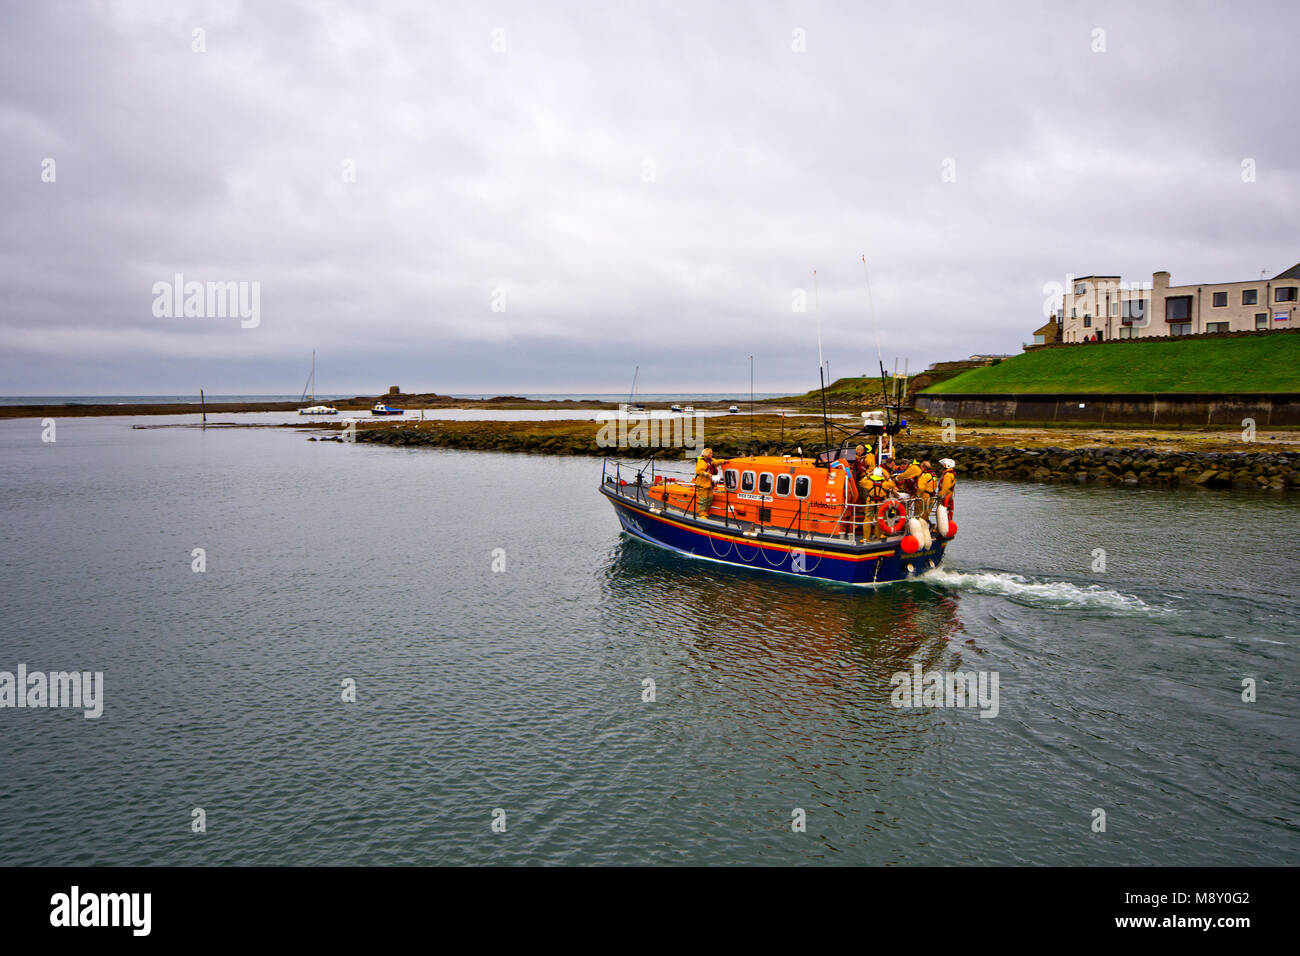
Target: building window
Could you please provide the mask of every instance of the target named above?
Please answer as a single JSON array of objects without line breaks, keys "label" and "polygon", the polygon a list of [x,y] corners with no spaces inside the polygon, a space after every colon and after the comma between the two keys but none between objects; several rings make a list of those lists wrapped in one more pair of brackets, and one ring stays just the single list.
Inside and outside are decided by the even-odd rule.
[{"label": "building window", "polygon": [[1123,339],[1129,339],[1134,337],[1134,329],[1130,326],[1121,326],[1118,332],[1118,338]]},{"label": "building window", "polygon": [[807,498],[810,493],[810,477],[802,475],[796,478],[795,483],[795,498]]},{"label": "building window", "polygon": [[1045,344],[1045,336],[1040,334],[1035,334],[1033,337],[1033,344],[1038,345]]},{"label": "building window", "polygon": [[1241,305],[1256,305],[1258,301],[1258,289],[1251,289],[1249,290],[1242,290]]},{"label": "building window", "polygon": [[1230,323],[1225,321],[1226,322],[1217,322],[1207,323],[1206,330],[1209,333],[1221,333],[1230,331]]},{"label": "building window", "polygon": [[772,494],[773,486],[773,475],[770,473],[763,473],[759,476],[758,489],[760,494],[764,495],[768,495]]},{"label": "building window", "polygon": [[1149,307],[1149,299],[1143,298],[1125,300],[1123,307],[1124,309],[1122,319],[1128,321],[1141,321],[1146,317]]},{"label": "building window", "polygon": [[1087,291],[1087,287],[1086,283],[1079,283],[1075,285],[1074,292],[1077,295],[1085,295]]},{"label": "building window", "polygon": [[1224,291],[1213,292],[1212,307],[1217,308],[1223,308],[1227,307],[1228,301],[1228,293]]},{"label": "building window", "polygon": [[776,487],[776,495],[782,497],[788,497],[791,490],[791,477],[788,473],[777,476]]},{"label": "building window", "polygon": [[1275,289],[1275,302],[1293,302],[1297,301],[1297,294],[1300,290],[1296,287],[1279,287]]},{"label": "building window", "polygon": [[1091,322],[1091,315],[1086,313],[1083,320],[1083,324],[1085,328],[1090,328],[1092,323]]},{"label": "building window", "polygon": [[1191,316],[1192,296],[1179,296],[1166,299],[1166,320],[1170,322],[1180,322],[1189,321]]},{"label": "building window", "polygon": [[1254,317],[1254,326],[1256,330],[1267,329],[1269,326],[1267,313],[1256,313]]},{"label": "building window", "polygon": [[1118,301],[1112,301],[1110,304],[1110,315],[1113,317],[1118,315]]},{"label": "building window", "polygon": [[1077,318],[1077,309],[1072,307],[1071,310],[1071,318],[1073,319]]},{"label": "building window", "polygon": [[1176,336],[1191,334],[1191,327],[1190,323],[1178,323],[1170,325],[1170,334]]},{"label": "building window", "polygon": [[754,490],[755,478],[755,473],[751,471],[744,471],[741,477],[741,486],[740,490],[743,492],[751,492]]}]

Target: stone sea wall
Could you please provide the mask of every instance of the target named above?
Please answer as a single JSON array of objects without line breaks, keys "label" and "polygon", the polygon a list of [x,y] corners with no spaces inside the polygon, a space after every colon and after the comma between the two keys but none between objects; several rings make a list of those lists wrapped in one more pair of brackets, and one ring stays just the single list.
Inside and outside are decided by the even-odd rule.
[{"label": "stone sea wall", "polygon": [[958,463],[958,476],[1044,482],[1095,482],[1113,484],[1255,488],[1279,491],[1300,490],[1300,452],[1212,452],[1109,447],[1101,448],[1037,448],[905,445],[900,441],[898,450],[907,457],[934,462],[948,456]]}]

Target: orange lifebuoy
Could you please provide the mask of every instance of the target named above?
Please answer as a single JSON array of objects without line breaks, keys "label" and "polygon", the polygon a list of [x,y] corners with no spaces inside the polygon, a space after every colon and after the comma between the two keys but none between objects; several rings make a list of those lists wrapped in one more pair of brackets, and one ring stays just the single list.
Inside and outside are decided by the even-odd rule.
[{"label": "orange lifebuoy", "polygon": [[[887,535],[897,534],[906,525],[906,510],[898,499],[891,498],[885,501],[877,508],[877,522],[881,531]],[[888,516],[892,515],[892,519]]]}]

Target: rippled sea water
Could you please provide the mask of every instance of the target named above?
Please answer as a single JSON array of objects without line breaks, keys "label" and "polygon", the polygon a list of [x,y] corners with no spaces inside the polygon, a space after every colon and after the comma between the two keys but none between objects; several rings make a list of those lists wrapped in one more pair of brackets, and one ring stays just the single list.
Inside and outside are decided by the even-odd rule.
[{"label": "rippled sea water", "polygon": [[[104,671],[104,716],[57,710],[0,709],[0,864],[772,863],[889,864],[1294,864],[1300,831],[1294,499],[1225,492],[1175,492],[963,481],[958,490],[959,533],[942,568],[913,583],[853,590],[686,560],[625,537],[598,488],[599,461],[310,442],[282,430],[131,430],[132,419],[63,419],[49,444],[35,420],[0,421],[0,669]],[[969,709],[904,709],[891,706],[892,674],[924,668],[997,673],[1000,712],[990,720]],[[190,832],[194,807],[206,811],[207,833]],[[1258,701],[1242,702],[1242,679],[1257,681]],[[807,833],[791,832],[793,809],[806,811]],[[357,703],[340,700],[343,680],[356,680]],[[192,549],[206,550],[206,572],[192,572]],[[1094,809],[1106,810],[1106,832],[1092,832]],[[491,831],[494,809],[505,810],[506,832]],[[655,702],[642,701],[644,679],[655,681]]]}]

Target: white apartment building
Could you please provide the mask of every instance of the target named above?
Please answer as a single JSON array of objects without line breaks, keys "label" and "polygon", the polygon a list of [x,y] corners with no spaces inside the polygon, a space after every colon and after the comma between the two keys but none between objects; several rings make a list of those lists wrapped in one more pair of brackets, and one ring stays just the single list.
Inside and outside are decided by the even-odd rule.
[{"label": "white apartment building", "polygon": [[1150,283],[1126,282],[1118,276],[1088,276],[1070,279],[1056,320],[1060,328],[1059,341],[1066,343],[1146,337],[1295,328],[1300,320],[1300,263],[1270,279],[1174,286],[1170,284],[1170,272],[1154,272]]}]

